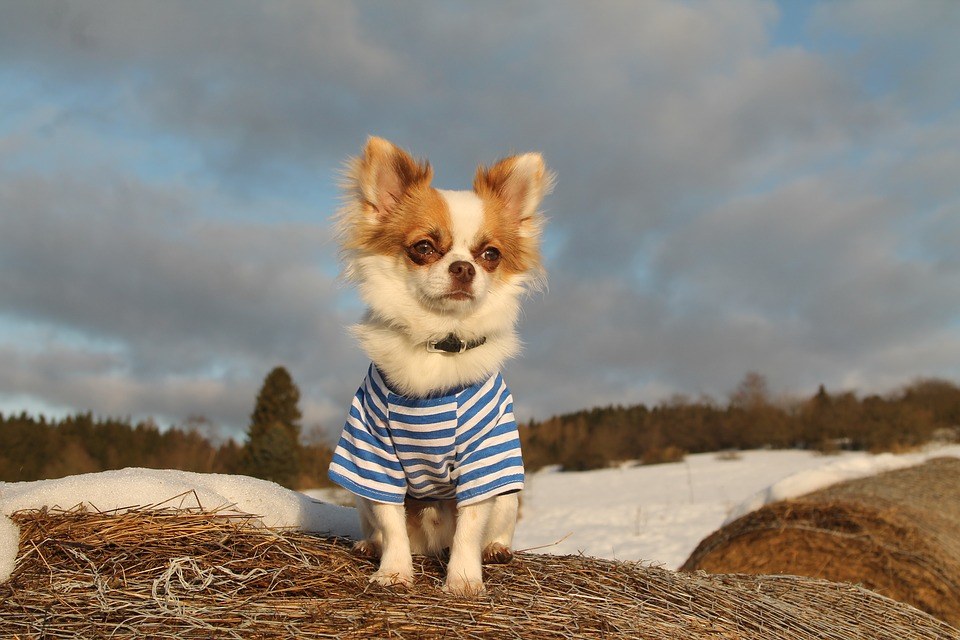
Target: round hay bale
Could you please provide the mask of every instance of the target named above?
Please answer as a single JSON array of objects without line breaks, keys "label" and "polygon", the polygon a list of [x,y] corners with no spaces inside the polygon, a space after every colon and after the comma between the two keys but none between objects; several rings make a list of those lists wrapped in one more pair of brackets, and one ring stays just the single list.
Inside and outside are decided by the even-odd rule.
[{"label": "round hay bale", "polygon": [[347,542],[253,526],[248,517],[186,511],[143,511],[121,514],[33,511],[13,515],[21,530],[20,552],[12,578],[0,586],[0,638],[280,638],[303,637],[369,638],[602,638],[782,640],[842,639],[960,639],[959,631],[917,610],[855,586],[797,577],[707,576],[576,556],[562,557],[518,553],[511,564],[485,567],[488,595],[470,600],[442,594],[443,566],[434,560],[418,558],[415,588],[408,590],[382,588],[367,581],[374,565],[353,555]]},{"label": "round hay bale", "polygon": [[953,625],[960,625],[960,459],[938,458],[918,466],[846,482],[795,499],[771,504],[728,524],[702,541],[680,569],[684,571],[700,570],[712,573],[774,574],[799,575],[857,584],[890,598],[910,604]]}]

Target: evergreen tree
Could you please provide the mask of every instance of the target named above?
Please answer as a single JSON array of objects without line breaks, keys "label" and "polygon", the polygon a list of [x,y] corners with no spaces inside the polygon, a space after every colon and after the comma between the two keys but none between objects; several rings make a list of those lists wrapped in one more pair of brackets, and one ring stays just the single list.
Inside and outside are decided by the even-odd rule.
[{"label": "evergreen tree", "polygon": [[248,475],[276,482],[291,489],[299,474],[300,458],[300,425],[301,413],[298,407],[300,393],[286,369],[282,367],[276,367],[268,374],[258,395],[248,431],[244,454],[244,470]]}]

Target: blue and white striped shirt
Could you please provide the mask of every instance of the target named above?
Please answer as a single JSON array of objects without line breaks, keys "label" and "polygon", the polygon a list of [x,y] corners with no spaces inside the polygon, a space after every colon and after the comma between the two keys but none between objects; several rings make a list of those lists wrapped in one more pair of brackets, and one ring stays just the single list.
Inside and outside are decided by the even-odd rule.
[{"label": "blue and white striped shirt", "polygon": [[512,397],[499,373],[485,381],[438,397],[411,398],[398,395],[389,389],[373,364],[356,394],[328,471],[330,479],[358,496],[382,503],[402,504],[406,495],[419,499],[455,499],[460,506],[524,488],[524,473]]}]

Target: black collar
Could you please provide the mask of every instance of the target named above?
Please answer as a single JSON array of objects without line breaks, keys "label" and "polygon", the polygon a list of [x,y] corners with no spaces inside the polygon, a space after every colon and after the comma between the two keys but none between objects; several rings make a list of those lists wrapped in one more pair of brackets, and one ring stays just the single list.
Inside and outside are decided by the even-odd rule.
[{"label": "black collar", "polygon": [[465,341],[459,338],[455,334],[451,333],[444,338],[438,341],[428,341],[426,344],[427,351],[434,353],[461,353],[479,346],[486,342],[486,337],[482,337],[469,341]]}]

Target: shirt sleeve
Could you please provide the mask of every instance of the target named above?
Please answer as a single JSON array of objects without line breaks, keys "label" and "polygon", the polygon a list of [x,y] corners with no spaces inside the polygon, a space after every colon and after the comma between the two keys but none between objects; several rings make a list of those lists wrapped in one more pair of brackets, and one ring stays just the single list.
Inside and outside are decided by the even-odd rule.
[{"label": "shirt sleeve", "polygon": [[328,476],[331,480],[354,494],[376,502],[394,504],[403,504],[407,489],[403,470],[386,426],[386,407],[380,404],[378,396],[369,375],[355,396],[328,470]]}]

